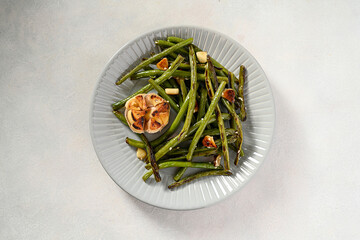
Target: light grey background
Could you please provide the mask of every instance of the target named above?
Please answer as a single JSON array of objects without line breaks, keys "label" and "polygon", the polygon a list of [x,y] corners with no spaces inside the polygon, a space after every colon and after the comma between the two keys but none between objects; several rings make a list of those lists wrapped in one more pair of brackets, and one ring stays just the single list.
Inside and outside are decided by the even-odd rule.
[{"label": "light grey background", "polygon": [[[0,239],[247,239],[360,239],[360,165],[359,161],[360,125],[360,81],[360,1],[225,1],[104,1],[0,1]],[[110,58],[122,45],[142,33],[155,28],[184,24],[203,26],[225,33],[239,42],[253,54],[265,71],[272,86],[276,107],[276,130],[272,148],[264,164],[254,178],[234,196],[214,206],[200,210],[181,212],[159,209],[140,202],[122,191],[103,170],[94,152],[89,134],[88,119],[91,96],[99,75]]]}]

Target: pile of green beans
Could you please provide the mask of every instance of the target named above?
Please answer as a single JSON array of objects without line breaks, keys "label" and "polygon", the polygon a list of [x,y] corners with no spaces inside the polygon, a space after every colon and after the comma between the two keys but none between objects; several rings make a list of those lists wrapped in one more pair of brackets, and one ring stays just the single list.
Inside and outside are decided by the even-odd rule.
[{"label": "pile of green beans", "polygon": [[[184,39],[173,36],[169,36],[166,40],[156,40],[155,44],[163,50],[158,53],[150,53],[148,58],[139,59],[139,64],[131,70],[118,78],[115,85],[119,85],[128,79],[140,81],[147,81],[148,84],[133,94],[112,104],[113,112],[122,123],[128,126],[126,119],[123,114],[123,109],[127,101],[138,94],[147,93],[153,89],[170,104],[176,115],[174,120],[167,129],[155,140],[149,141],[144,134],[135,134],[140,138],[138,140],[127,137],[126,142],[131,146],[145,150],[147,155],[144,161],[147,172],[142,176],[145,182],[153,175],[157,182],[161,181],[160,170],[166,168],[179,168],[174,178],[175,182],[167,187],[172,189],[199,178],[219,175],[232,176],[229,149],[237,153],[233,164],[238,166],[244,154],[242,147],[243,139],[242,122],[246,120],[246,111],[244,95],[245,74],[246,68],[241,64],[240,73],[238,78],[208,54],[206,63],[198,61],[197,53],[202,51],[199,47],[195,46],[192,38]],[[164,58],[167,58],[170,66],[165,70],[157,69],[155,65]],[[164,88],[178,88],[180,93],[176,96],[168,95]],[[231,100],[222,94],[226,88],[235,93],[235,99]],[[183,177],[188,168],[203,169],[192,175]],[[202,143],[206,137],[214,140],[210,147],[205,147]],[[223,160],[220,165],[214,161],[220,155]],[[204,158],[200,162],[198,157]]]}]

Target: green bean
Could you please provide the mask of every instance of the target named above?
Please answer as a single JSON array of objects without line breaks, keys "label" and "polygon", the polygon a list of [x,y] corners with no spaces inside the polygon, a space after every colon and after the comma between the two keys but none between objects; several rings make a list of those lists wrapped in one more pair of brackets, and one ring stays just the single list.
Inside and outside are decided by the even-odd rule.
[{"label": "green bean", "polygon": [[[213,169],[223,169],[222,166],[216,167],[212,164],[214,163],[206,163],[194,162],[182,161],[184,162],[176,161],[172,161],[168,162],[164,162],[160,164],[159,165],[159,169],[161,169],[173,167],[189,167],[194,168]],[[149,170],[143,177],[144,182],[145,181],[153,174],[153,170]]]},{"label": "green bean", "polygon": [[[182,63],[179,65],[179,69],[188,70],[190,70],[190,64],[188,63]],[[198,73],[200,72],[204,72],[205,70],[205,64],[198,63],[197,65],[197,69]],[[216,72],[220,74],[221,70],[216,69]],[[172,61],[170,60],[167,61],[170,63],[172,63]],[[143,58],[143,60],[145,60],[148,58]],[[148,70],[153,70],[153,68],[152,68]],[[177,56],[176,53],[175,55]]]},{"label": "green bean", "polygon": [[179,88],[179,86],[175,79],[174,78],[170,78],[168,81],[171,85],[172,88]]},{"label": "green bean", "polygon": [[[202,122],[202,120],[200,120],[194,124],[189,130],[187,135],[190,136],[194,133],[195,133],[195,132],[201,124]],[[217,115],[212,115],[209,120],[208,122],[209,126],[210,124],[215,122],[217,121],[216,116]],[[226,113],[222,113],[222,116],[223,120],[228,120],[232,117],[230,115]]]},{"label": "green bean", "polygon": [[[237,149],[235,152],[236,152],[236,156],[234,162],[235,165],[237,165],[240,159],[241,145],[241,141],[239,140],[237,140],[235,144]],[[239,120],[237,114],[234,114],[237,116],[231,115],[233,116],[231,119],[230,124],[232,128],[236,128],[240,133],[242,131],[241,126],[240,124],[240,129],[236,121],[236,119]],[[230,88],[234,90],[235,94],[237,91],[235,90],[235,86],[234,75],[231,71],[230,74],[228,76],[230,84]],[[231,108],[235,110],[235,104],[234,102],[230,102]],[[222,99],[223,104],[225,105],[225,99]],[[230,112],[229,108],[228,107],[228,112]]]},{"label": "green bean", "polygon": [[[153,70],[153,68],[151,66],[147,65],[143,67],[143,71],[144,69],[145,71],[148,70]],[[145,58],[143,58],[142,61],[143,62],[147,59]]]},{"label": "green bean", "polygon": [[[229,146],[236,154],[238,150],[238,148],[233,144],[229,144]],[[244,153],[242,148],[240,154],[241,157],[244,156]]]},{"label": "green bean", "polygon": [[246,121],[245,101],[244,96],[243,90],[244,86],[245,78],[245,72],[246,70],[244,66],[242,65],[240,66],[239,81],[239,99],[241,100],[240,113],[241,119],[242,121]]},{"label": "green bean", "polygon": [[178,135],[177,137],[179,142],[181,142],[186,136],[190,126],[194,111],[195,106],[196,104],[197,84],[196,63],[196,59],[194,50],[192,46],[190,46],[189,49],[189,59],[191,67],[191,78],[190,97],[189,104],[186,117],[185,122],[182,129]]},{"label": "green bean", "polygon": [[[162,72],[161,76],[154,80],[158,85],[160,85],[164,82],[169,78],[170,78],[179,65],[184,59],[181,55],[179,55],[169,68],[166,71]],[[125,105],[128,100],[137,95],[143,93],[147,93],[151,90],[153,89],[152,85],[148,84],[133,94],[122,100],[117,102],[112,105],[113,109],[113,110],[117,110],[121,108]]]},{"label": "green bean", "polygon": [[[156,76],[160,76],[165,71],[157,69],[156,69],[154,70],[144,71],[135,73],[131,78],[133,80],[144,78],[152,77]],[[191,76],[191,72],[187,71],[177,70],[173,72],[172,76],[175,77],[181,77],[187,79],[189,79]],[[201,81],[204,81],[205,79],[205,75],[201,73],[197,73],[197,79]],[[219,76],[217,76],[219,81],[227,81],[227,77]]]},{"label": "green bean", "polygon": [[138,141],[127,137],[126,139],[126,143],[133,147],[145,149],[145,145],[142,141]]},{"label": "green bean", "polygon": [[169,189],[174,189],[172,188],[178,187],[186,183],[188,183],[194,180],[202,177],[211,176],[217,176],[221,175],[226,176],[231,176],[232,174],[231,172],[224,170],[211,170],[207,171],[199,172],[190,176],[184,178],[177,182],[175,182],[168,186]]},{"label": "green bean", "polygon": [[[201,136],[202,137],[204,137],[208,135],[211,136],[215,136],[220,135],[220,130],[218,129],[211,129],[207,130],[204,130],[204,131]],[[226,128],[225,131],[226,136],[230,135],[234,135],[236,132],[236,130],[232,128]],[[183,140],[186,141],[192,140],[193,136],[188,136]]]},{"label": "green bean", "polygon": [[[211,122],[213,123],[207,125],[206,128],[207,129],[217,128],[217,124],[215,122]],[[205,113],[209,107],[209,101],[206,101],[206,102]],[[206,97],[207,95],[207,91],[205,87],[206,93]]]},{"label": "green bean", "polygon": [[[204,130],[204,131],[201,137],[203,137],[207,135],[213,136],[218,135],[220,135],[220,133],[219,129],[211,129],[209,130]],[[186,171],[186,168],[180,168],[177,173],[174,177],[173,179],[176,181],[178,181]],[[225,134],[227,135],[231,135],[235,134],[235,129],[233,129],[227,128],[229,129],[225,129]],[[187,141],[192,140],[193,136],[188,136],[182,141]],[[200,155],[194,153],[192,157],[201,156],[202,152],[200,152]],[[215,143],[217,146],[221,146],[221,144],[216,144],[216,140]],[[205,156],[209,154],[205,152],[205,155],[202,156]]]},{"label": "green bean", "polygon": [[183,99],[181,95],[177,95],[177,97],[179,104],[180,108],[183,104]]},{"label": "green bean", "polygon": [[[139,148],[145,148],[145,144],[141,141],[135,140],[128,137],[126,139],[126,143],[130,145],[131,146]],[[203,134],[200,136],[203,137],[208,135],[211,136],[215,136],[220,135],[220,133],[219,129],[211,129],[209,130],[204,130]],[[235,129],[231,128],[226,128],[225,131],[225,133],[227,136],[236,134],[237,133]],[[188,136],[182,141],[187,141],[192,140],[193,137],[192,136]],[[152,146],[154,145],[150,142]]]},{"label": "green bean", "polygon": [[118,111],[113,111],[114,115],[125,125],[129,127],[126,119],[124,115]]},{"label": "green bean", "polygon": [[184,79],[185,78],[179,78],[179,83],[182,96],[184,100],[185,100],[185,99],[187,95],[188,94],[186,85]]},{"label": "green bean", "polygon": [[[166,56],[170,59],[176,59],[177,55],[175,52],[172,52],[170,53]],[[162,48],[162,51],[166,50]]]},{"label": "green bean", "polygon": [[[224,122],[221,116],[221,111],[219,105],[216,105],[215,110],[216,115],[222,143],[222,151],[224,158],[224,166],[225,170],[229,170],[230,168],[229,154],[227,142],[227,137],[225,131],[225,127]],[[214,91],[210,77],[210,69],[213,68],[210,58],[208,54],[208,62],[206,66],[205,74],[206,78],[205,79],[205,83],[208,93],[210,100],[213,100],[214,96]],[[217,83],[216,75],[213,80],[213,82]]]},{"label": "green bean", "polygon": [[[236,151],[236,155],[235,159],[234,164],[237,165],[240,159],[242,146],[243,139],[243,135],[241,123],[239,117],[236,112],[235,109],[234,104],[229,103],[227,100],[223,99],[222,98],[222,102],[225,106],[229,112],[232,117],[232,119],[234,123],[233,125],[234,125],[239,133],[239,137],[236,143],[236,146],[238,150]],[[230,81],[233,82],[234,74],[232,73],[230,73]]]},{"label": "green bean", "polygon": [[120,85],[122,83],[128,78],[135,73],[144,67],[152,63],[157,60],[158,60],[172,52],[192,43],[193,39],[194,38],[190,38],[169,48],[153,56],[142,62],[134,68],[128,73],[123,76],[124,77],[119,77],[118,82],[117,80],[116,85]]},{"label": "green bean", "polygon": [[[211,156],[219,153],[217,149],[215,148],[199,148],[194,151],[193,157],[202,157]],[[182,156],[176,156],[174,155],[180,155],[178,154],[171,155],[174,157],[168,158],[164,158],[156,162],[159,164],[168,161],[176,161],[185,160],[186,158],[187,149],[179,149],[175,151],[180,151],[183,153],[179,154]],[[144,167],[147,169],[149,169],[151,168],[150,164],[148,164]]]},{"label": "green bean", "polygon": [[[218,86],[218,81],[216,75],[215,69],[211,60],[211,56],[207,55],[207,62],[206,66],[205,73],[206,78],[205,79],[206,87],[208,91],[208,94],[211,100],[214,93],[214,89],[217,90]],[[227,138],[225,132],[225,128],[224,123],[221,117],[221,113],[219,105],[216,108],[215,112],[217,116],[218,120],[218,127],[219,127],[222,144],[222,148],[224,159],[224,166],[226,170],[230,170],[230,165],[229,152],[227,142]],[[231,85],[230,80],[228,75],[228,80]],[[223,100],[223,98],[220,99]]]},{"label": "green bean", "polygon": [[207,90],[205,88],[201,88],[200,93],[200,99],[199,108],[197,116],[197,121],[201,120],[201,119],[205,114],[205,110],[207,99]]},{"label": "green bean", "polygon": [[179,168],[177,173],[176,174],[173,178],[173,180],[177,182],[178,181],[179,181],[186,171],[187,169],[187,167],[181,167],[183,168]]},{"label": "green bean", "polygon": [[[221,68],[223,72],[224,73],[220,76],[227,76],[229,71],[222,65],[214,59],[212,57],[211,60],[213,64],[216,68]],[[184,39],[176,37],[171,36],[166,39],[170,42],[176,43],[179,43],[183,41],[184,41]],[[196,46],[192,44],[194,46],[195,52],[204,51],[202,50]]]},{"label": "green bean", "polygon": [[[184,70],[189,70],[190,68],[190,64],[186,63],[182,63],[181,65],[180,63],[179,69]],[[197,64],[197,72],[200,73],[205,71],[205,64]],[[221,71],[223,70],[215,69],[217,75],[220,76],[224,76],[224,73]]]},{"label": "green bean", "polygon": [[[167,48],[175,46],[176,44],[163,40],[157,40],[156,39],[155,44],[163,48]],[[181,55],[187,56],[188,54],[188,52],[183,48],[178,48],[180,49],[174,51],[178,53],[179,54],[183,54]]]},{"label": "green bean", "polygon": [[[232,72],[228,75],[228,79],[230,79],[230,88],[233,89],[236,94],[237,94],[237,92],[235,88],[234,74]],[[232,128],[236,128],[235,118],[232,117],[230,123],[230,124]],[[235,103],[231,103],[232,108],[236,109],[235,107]]]},{"label": "green bean", "polygon": [[[178,135],[177,136],[171,139],[160,149],[156,152],[155,157],[157,161],[168,152],[170,151],[180,143],[177,139]],[[204,120],[200,120],[191,127],[190,128],[188,131],[187,135],[189,136],[193,134],[201,125],[202,124],[204,124]],[[208,123],[210,124],[211,123],[217,121],[216,116],[210,116]],[[225,113],[226,114],[222,114],[222,116],[224,120],[228,120],[230,119],[230,115]],[[201,133],[199,138],[200,138],[202,133]]]},{"label": "green bean", "polygon": [[[215,136],[220,135],[220,130],[218,129],[212,129],[208,130],[204,130],[202,134],[202,137],[207,135],[211,136]],[[230,128],[226,128],[225,130],[225,134],[228,135],[232,135],[237,134],[236,129]]]},{"label": "green bean", "polygon": [[158,166],[156,161],[155,160],[154,154],[151,146],[148,140],[144,134],[140,134],[140,136],[142,140],[145,144],[147,155],[148,162],[151,164],[151,171],[153,172],[156,182],[160,182],[161,180],[161,178],[159,172],[159,166]]},{"label": "green bean", "polygon": [[166,93],[164,89],[162,88],[157,84],[155,82],[153,79],[149,79],[148,82],[152,85],[155,90],[157,90],[158,94],[162,97],[167,101],[168,101],[171,107],[177,112],[179,112],[180,109],[177,103],[167,94]]},{"label": "green bean", "polygon": [[[220,154],[221,152],[218,148],[214,148],[200,147],[201,148],[196,148],[194,151],[193,157],[212,156],[210,155]],[[189,150],[184,148],[174,148],[174,149],[170,151],[165,155],[168,157],[182,157],[187,154]],[[228,144],[230,145],[236,142],[237,136],[238,135],[233,135],[228,138]],[[216,139],[215,142],[216,146],[219,147],[221,146],[221,139]],[[162,159],[157,162],[159,162],[163,161],[163,159]]]},{"label": "green bean", "polygon": [[146,71],[149,70],[153,70],[153,68],[149,66],[146,66],[142,68]]},{"label": "green bean", "polygon": [[[171,36],[169,36],[168,38],[167,36],[167,41],[175,43],[178,43],[183,41],[185,40],[179,37]],[[194,46],[195,51],[201,51],[200,49],[195,46],[195,48]]]},{"label": "green bean", "polygon": [[[221,139],[216,139],[215,142],[217,148],[210,148],[204,147],[196,148],[194,151],[193,157],[203,156],[207,156],[221,153],[218,149],[222,144]],[[168,157],[172,156],[171,157],[180,155],[181,156],[185,155],[188,153],[188,149],[180,148],[174,148],[165,155]],[[236,134],[234,135],[230,135],[228,139],[228,145],[232,144],[235,142],[236,142],[238,136]]]},{"label": "green bean", "polygon": [[234,144],[230,144],[228,145],[230,149],[231,149],[236,153],[237,152],[237,148]]},{"label": "green bean", "polygon": [[[218,87],[218,81],[216,75],[215,69],[213,64],[212,64],[210,55],[207,55],[207,63],[205,66],[205,84],[207,88],[209,94],[208,84],[210,84],[211,88],[214,91],[216,91]],[[228,84],[230,83],[229,78],[228,76]],[[208,75],[208,79],[207,77]],[[211,95],[211,92],[210,93]],[[210,98],[210,95],[209,96]]]},{"label": "green bean", "polygon": [[[190,64],[186,63],[182,63],[179,67],[179,69],[188,70],[190,70]],[[205,64],[197,64],[197,69],[198,73],[200,72],[204,72],[205,68]]]},{"label": "green bean", "polygon": [[[216,154],[218,153],[218,149],[216,148],[208,148],[202,147],[204,148],[199,148],[195,149],[193,156],[194,157],[202,156],[206,156]],[[180,148],[179,149],[175,149],[171,151],[168,152],[166,156],[175,156],[180,155],[182,156],[187,154],[188,153],[188,149]]]},{"label": "green bean", "polygon": [[194,52],[192,48],[190,48],[190,55],[189,53],[190,63],[191,63],[193,67],[191,73],[191,89],[189,93],[188,92],[189,99],[189,103],[185,120],[185,122],[182,129],[178,135],[174,138],[170,140],[161,148],[156,152],[155,156],[156,160],[158,160],[174,147],[183,141],[183,140],[187,135],[188,130],[190,126],[195,106],[195,99],[198,83],[197,85],[196,70],[196,65],[194,59]]},{"label": "green bean", "polygon": [[[184,105],[184,108],[181,108],[173,123],[167,131],[162,135],[158,138],[150,142],[153,147],[160,146],[160,144],[164,142],[170,135],[174,133],[181,121],[181,118],[185,115],[181,114],[186,111],[188,102],[189,102],[187,97]],[[129,140],[128,144],[132,146],[137,147],[145,148],[145,145],[141,145],[144,144],[140,141],[128,138]],[[193,134],[196,130],[200,124],[201,121],[199,121],[196,123],[189,129],[188,134],[189,135]],[[203,131],[209,135],[219,135],[214,133],[219,130],[216,129],[211,129],[210,131],[208,130]],[[229,120],[231,116],[230,115],[226,113],[222,113],[222,118],[225,120]],[[209,124],[215,122],[216,120],[216,115],[212,115],[209,121]],[[228,131],[232,131],[231,129],[225,129]],[[187,138],[191,138],[189,137],[188,136],[185,140],[189,140]],[[124,118],[125,122],[126,122],[125,116]],[[230,132],[229,133],[228,135],[232,133]]]},{"label": "green bean", "polygon": [[[181,156],[179,157],[169,158],[161,160],[160,160],[156,163],[160,164],[164,162],[173,161],[178,161],[186,159],[186,156]],[[145,168],[148,170],[151,169],[151,166],[149,162],[146,166],[145,164]]]},{"label": "green bean", "polygon": [[172,88],[172,86],[169,81],[171,78],[169,80],[162,83],[161,86],[164,88]]},{"label": "green bean", "polygon": [[201,135],[205,129],[206,125],[208,124],[209,120],[215,109],[217,105],[223,91],[227,83],[227,81],[222,81],[219,86],[219,87],[214,96],[213,100],[212,100],[208,109],[204,117],[201,121],[201,123],[194,136],[193,140],[190,145],[188,155],[187,153],[187,158],[188,160],[192,159],[192,156],[199,140],[201,136]]},{"label": "green bean", "polygon": [[[227,143],[228,145],[233,143],[236,142],[237,138],[238,138],[238,134],[233,134],[235,135],[229,135],[229,137],[227,139]],[[216,138],[215,143],[217,147],[221,147],[222,145],[222,139],[217,139]]]},{"label": "green bean", "polygon": [[[209,155],[213,155],[217,153],[219,153],[217,149],[218,148],[201,148],[199,149],[195,149],[193,156],[194,157],[198,155],[208,156]],[[180,181],[179,180],[183,175],[185,172],[187,168],[188,167],[182,167],[184,168],[180,168],[177,173],[174,177],[173,179],[176,181]],[[234,142],[235,142],[237,137],[232,136],[228,141],[229,143],[230,144]],[[217,139],[219,140],[215,140],[215,143],[218,147],[222,145],[221,139]],[[187,150],[185,149],[183,150],[185,150],[184,154],[186,154]],[[209,154],[210,153],[212,154]]]}]

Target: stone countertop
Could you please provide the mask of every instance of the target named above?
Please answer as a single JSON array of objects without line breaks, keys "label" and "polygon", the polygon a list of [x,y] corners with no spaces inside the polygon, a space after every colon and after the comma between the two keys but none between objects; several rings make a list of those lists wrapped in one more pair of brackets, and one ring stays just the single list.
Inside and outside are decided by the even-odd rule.
[{"label": "stone countertop", "polygon": [[[237,1],[233,0],[201,1],[104,1],[0,1],[0,145],[0,239],[211,239],[360,239],[360,167],[357,149],[360,144],[359,112],[360,94],[360,47],[360,2],[356,1],[262,1]],[[99,76],[108,60],[124,44],[142,33],[152,29],[174,25],[191,25],[202,26],[219,31],[235,39],[252,53],[267,74],[273,91],[276,107],[276,129],[272,147],[264,163],[254,178],[235,195],[216,205],[199,210],[179,212],[160,209],[141,202],[121,190],[105,172],[97,158],[91,142],[89,130],[89,113],[91,98]]]}]

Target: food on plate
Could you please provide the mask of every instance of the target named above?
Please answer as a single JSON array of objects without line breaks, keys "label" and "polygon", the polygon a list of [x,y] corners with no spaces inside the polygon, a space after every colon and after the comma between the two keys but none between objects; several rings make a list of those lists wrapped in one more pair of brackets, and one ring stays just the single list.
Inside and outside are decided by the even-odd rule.
[{"label": "food on plate", "polygon": [[207,61],[207,52],[201,51],[200,51],[196,53],[197,58],[200,63],[206,63]]},{"label": "food on plate", "polygon": [[144,160],[145,159],[147,155],[146,151],[142,148],[138,148],[137,151],[137,156],[139,160]]},{"label": "food on plate", "polygon": [[222,94],[222,97],[232,103],[236,102],[235,101],[235,91],[232,89],[225,89]]},{"label": "food on plate", "polygon": [[125,114],[126,120],[131,130],[136,133],[142,133],[146,132],[151,133],[155,133],[162,130],[168,123],[170,114],[170,108],[169,103],[162,98],[156,94],[151,93],[149,94],[139,94],[128,100],[125,105]]},{"label": "food on plate", "polygon": [[179,93],[179,88],[165,88],[165,93],[169,95],[178,95]]},{"label": "food on plate", "polygon": [[[239,164],[244,154],[242,147],[243,140],[242,121],[246,121],[246,111],[244,95],[245,73],[246,69],[241,64],[238,78],[206,52],[194,45],[192,38],[184,39],[170,35],[166,40],[156,40],[155,44],[162,50],[158,53],[150,53],[148,58],[139,59],[139,64],[129,71],[118,78],[116,84],[120,85],[125,81],[146,81],[146,85],[132,94],[112,105],[114,114],[141,139],[137,140],[126,137],[126,143],[136,148],[136,156],[145,162],[145,167],[148,171],[143,175],[143,180],[147,181],[153,174],[157,182],[161,181],[160,170],[166,168],[179,168],[173,179],[176,181],[167,188],[172,189],[197,179],[208,176],[232,176],[229,150],[235,151],[236,156],[233,160],[235,166]],[[149,141],[144,133],[160,133],[155,140]],[[188,168],[200,169],[200,172],[184,177]],[[171,108],[175,113],[175,118],[166,130],[162,130],[168,125]],[[149,91],[156,91],[156,94]]]},{"label": "food on plate", "polygon": [[158,69],[163,70],[167,70],[168,68],[168,62],[167,58],[164,58],[160,60],[156,65]]},{"label": "food on plate", "polygon": [[213,136],[206,135],[203,139],[202,142],[203,146],[209,148],[217,148],[217,146],[214,140]]}]

